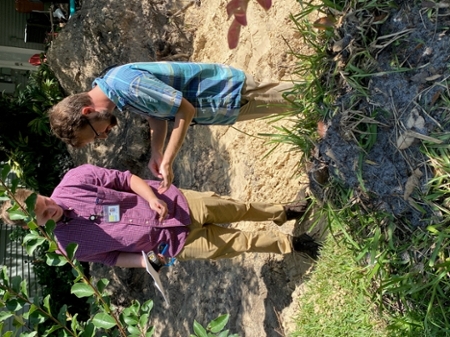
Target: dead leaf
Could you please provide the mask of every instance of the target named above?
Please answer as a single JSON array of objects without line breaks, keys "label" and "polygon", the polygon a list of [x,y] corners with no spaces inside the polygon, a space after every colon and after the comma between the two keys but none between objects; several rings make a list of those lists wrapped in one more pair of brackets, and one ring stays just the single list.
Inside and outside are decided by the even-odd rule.
[{"label": "dead leaf", "polygon": [[404,198],[404,200],[408,200],[415,188],[419,186],[420,179],[423,175],[423,173],[419,170],[421,169],[416,169],[413,173],[408,179],[405,185]]},{"label": "dead leaf", "polygon": [[433,106],[439,98],[441,94],[441,91],[437,91],[433,96],[431,100],[431,106]]},{"label": "dead leaf", "polygon": [[313,25],[315,28],[324,30],[326,29],[333,28],[334,26],[335,20],[334,18],[330,16],[326,16],[326,17],[319,18],[319,19],[315,21]]},{"label": "dead leaf", "polygon": [[449,3],[445,1],[435,2],[427,0],[423,0],[422,3],[422,7],[425,8],[449,8],[450,6],[450,4]]},{"label": "dead leaf", "polygon": [[413,108],[415,109],[412,109],[409,117],[406,123],[407,130],[408,129],[410,129],[414,127],[420,130],[424,128],[425,124],[425,122],[424,118],[420,115],[418,110],[416,109],[418,108]]},{"label": "dead leaf", "polygon": [[335,42],[332,47],[332,51],[336,53],[342,51],[347,45],[347,40],[349,39],[344,38],[340,40]]},{"label": "dead leaf", "polygon": [[443,75],[438,74],[425,78],[426,81],[433,81],[441,77]]},{"label": "dead leaf", "polygon": [[403,194],[403,198],[404,200],[408,200],[415,188],[419,186],[419,180],[423,175],[422,171],[418,169],[416,169],[406,182],[405,187],[405,193]]},{"label": "dead leaf", "polygon": [[427,73],[424,71],[421,72],[415,75],[410,78],[413,82],[419,83],[423,83],[426,82]]},{"label": "dead leaf", "polygon": [[398,138],[396,143],[397,147],[399,150],[403,150],[411,146],[416,138],[409,136],[408,135],[406,132],[403,132]]},{"label": "dead leaf", "polygon": [[386,18],[388,14],[387,13],[383,13],[375,17],[374,18],[374,22],[373,22],[374,24],[382,21]]}]

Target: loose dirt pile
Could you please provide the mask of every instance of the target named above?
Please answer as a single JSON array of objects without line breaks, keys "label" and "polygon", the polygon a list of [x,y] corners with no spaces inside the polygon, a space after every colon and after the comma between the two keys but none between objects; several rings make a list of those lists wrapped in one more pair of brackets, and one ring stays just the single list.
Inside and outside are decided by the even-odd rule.
[{"label": "loose dirt pile", "polygon": [[[424,226],[435,216],[428,207],[421,202],[420,191],[425,191],[425,184],[434,174],[427,165],[427,157],[419,151],[422,140],[433,141],[433,132],[441,133],[449,131],[447,107],[441,98],[448,95],[449,60],[450,40],[448,33],[448,6],[441,6],[439,10],[436,4],[425,1],[418,5],[406,1],[398,9],[379,13],[362,10],[346,14],[338,34],[342,39],[335,44],[339,46],[339,52],[334,55],[342,71],[338,86],[342,93],[336,105],[339,112],[329,123],[328,131],[319,148],[319,161],[328,166],[332,178],[355,190],[355,199],[369,209],[383,210],[402,222],[417,226]],[[349,86],[351,74],[345,72],[351,64],[367,68],[359,70],[361,75],[367,69],[376,74],[366,78],[354,76],[352,80],[361,82],[365,88],[365,94],[358,94]],[[365,40],[375,40],[368,46]],[[369,52],[375,58],[369,58],[365,52]]]}]

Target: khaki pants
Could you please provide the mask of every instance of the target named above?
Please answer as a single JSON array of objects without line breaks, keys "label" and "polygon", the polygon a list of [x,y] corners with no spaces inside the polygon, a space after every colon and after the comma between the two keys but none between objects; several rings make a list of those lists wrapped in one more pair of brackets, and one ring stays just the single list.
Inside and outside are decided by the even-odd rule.
[{"label": "khaki pants", "polygon": [[283,206],[263,203],[245,203],[226,197],[221,197],[211,192],[199,192],[187,190],[181,190],[188,201],[192,223],[188,226],[190,231],[182,251],[177,257],[179,260],[200,259],[210,259],[231,258],[245,252],[256,252],[285,254],[292,252],[290,236],[280,232],[266,231],[244,232],[237,229],[218,226],[215,224],[243,221],[266,221],[270,220],[280,225],[287,221]]},{"label": "khaki pants", "polygon": [[246,74],[246,80],[242,90],[241,107],[237,121],[244,121],[258,118],[274,114],[279,114],[289,110],[289,104],[282,96],[283,91],[289,90],[293,87],[293,83],[283,82],[265,82],[261,83],[254,80],[253,76]]}]

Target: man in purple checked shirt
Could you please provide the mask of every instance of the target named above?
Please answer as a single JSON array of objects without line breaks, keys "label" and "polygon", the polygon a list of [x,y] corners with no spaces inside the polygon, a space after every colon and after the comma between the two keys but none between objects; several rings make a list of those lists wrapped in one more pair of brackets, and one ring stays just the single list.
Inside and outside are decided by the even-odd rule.
[{"label": "man in purple checked shirt", "polygon": [[[145,260],[141,252],[158,251],[158,247],[165,246],[164,258],[175,257],[180,260],[230,258],[245,252],[273,253],[286,254],[295,251],[305,253],[313,258],[317,257],[319,245],[306,234],[297,237],[271,231],[244,232],[237,229],[221,227],[215,224],[243,221],[272,221],[281,226],[285,221],[298,218],[303,215],[306,208],[306,201],[286,206],[263,203],[245,203],[226,197],[221,197],[211,192],[200,192],[178,189],[172,185],[163,195],[157,192],[159,181],[145,181],[133,174],[86,164],[70,170],[55,189],[51,197],[38,195],[34,210],[38,225],[43,226],[49,219],[56,222],[54,233],[59,245],[59,250],[63,252],[68,244],[74,242],[79,245],[75,257],[80,261],[99,262],[107,265],[134,268],[145,268]],[[1,217],[8,223],[20,224],[10,219],[7,210],[12,204],[8,201],[1,206]],[[20,188],[16,193],[17,201],[22,204],[34,192]]]}]

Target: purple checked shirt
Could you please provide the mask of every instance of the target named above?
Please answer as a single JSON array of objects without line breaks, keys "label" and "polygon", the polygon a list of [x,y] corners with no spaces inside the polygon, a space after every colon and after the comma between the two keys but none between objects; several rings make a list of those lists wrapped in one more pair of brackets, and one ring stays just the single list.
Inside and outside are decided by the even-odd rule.
[{"label": "purple checked shirt", "polygon": [[[158,198],[166,202],[168,209],[168,217],[160,223],[157,213],[151,210],[147,201],[132,192],[130,185],[131,173],[97,167],[90,164],[86,164],[70,170],[55,189],[51,197],[64,210],[64,214],[70,221],[58,221],[54,233],[62,251],[69,243],[74,242],[79,245],[75,257],[81,261],[98,262],[108,265],[115,265],[120,252],[137,253],[144,251],[156,250],[160,243],[169,243],[169,248],[166,256],[176,256],[182,249],[189,231],[187,226],[191,223],[188,204],[182,193],[172,185],[163,195],[158,194],[155,188],[160,184],[156,181],[146,181],[152,188]],[[120,205],[120,220],[116,222],[107,222],[103,215],[104,206]]]}]

